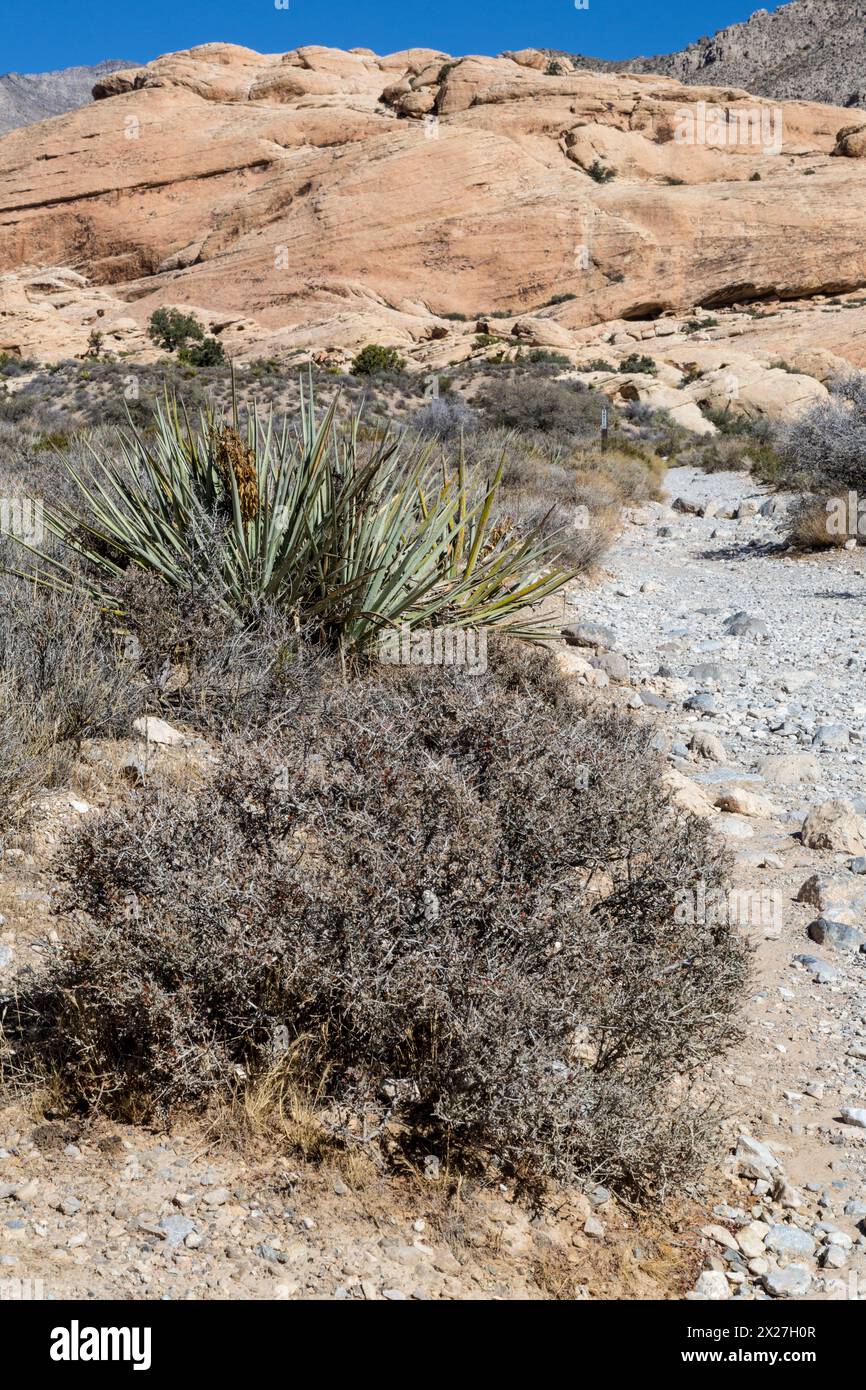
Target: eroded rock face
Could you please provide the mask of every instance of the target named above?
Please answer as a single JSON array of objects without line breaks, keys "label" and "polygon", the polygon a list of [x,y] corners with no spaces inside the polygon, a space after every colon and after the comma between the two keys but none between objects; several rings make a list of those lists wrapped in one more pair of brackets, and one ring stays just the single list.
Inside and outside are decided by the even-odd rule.
[{"label": "eroded rock face", "polygon": [[[507,310],[514,318],[498,330],[517,343],[580,347],[600,323],[655,322],[654,343],[676,330],[660,316],[765,297],[843,291],[866,282],[866,171],[858,160],[830,158],[851,113],[799,101],[784,105],[779,152],[762,142],[759,100],[735,90],[681,86],[670,78],[575,71],[532,50],[497,58],[456,58],[423,48],[387,56],[310,47],[271,56],[227,44],[209,44],[100,79],[94,104],[0,140],[0,273],[69,264],[128,306],[122,316],[142,325],[156,306],[181,303],[247,321],[269,348],[353,349],[372,339],[407,347],[429,342],[436,321],[456,338],[473,332],[473,317]],[[742,409],[786,415],[813,396],[814,377],[781,372],[770,381],[766,362],[741,387]],[[721,146],[699,125],[699,102],[734,113]],[[453,360],[471,349],[472,338],[431,349],[428,360]],[[459,333],[449,314],[468,319]],[[699,417],[690,396],[684,414]],[[722,368],[717,393],[729,390]]]}]

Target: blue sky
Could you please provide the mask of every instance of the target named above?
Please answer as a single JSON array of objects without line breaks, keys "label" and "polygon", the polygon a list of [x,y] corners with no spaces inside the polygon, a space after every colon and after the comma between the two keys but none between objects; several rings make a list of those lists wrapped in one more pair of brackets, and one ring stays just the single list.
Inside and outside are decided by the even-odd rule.
[{"label": "blue sky", "polygon": [[452,53],[491,53],[528,46],[551,47],[611,58],[666,52],[746,17],[759,5],[738,0],[670,0],[661,6],[642,0],[589,0],[589,9],[577,10],[573,0],[432,0],[429,4],[399,0],[288,0],[289,9],[278,9],[274,0],[82,0],[29,0],[0,0],[0,73],[43,71],[110,58],[147,61],[159,54],[214,40],[236,42],[262,51],[277,52],[312,43],[342,47],[365,46],[382,53],[412,46],[430,46]]}]

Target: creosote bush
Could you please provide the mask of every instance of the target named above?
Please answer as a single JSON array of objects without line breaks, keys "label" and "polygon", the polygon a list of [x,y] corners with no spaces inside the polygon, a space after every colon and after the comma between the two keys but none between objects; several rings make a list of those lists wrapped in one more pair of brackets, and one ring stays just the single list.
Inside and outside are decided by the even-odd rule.
[{"label": "creosote bush", "polygon": [[168,1120],[179,1107],[202,1107],[292,1059],[291,1085],[322,1097],[322,1122],[346,1145],[376,1134],[382,1152],[436,1153],[450,1161],[532,1182],[589,1175],[636,1191],[664,1190],[693,1176],[705,1157],[708,1116],[694,1097],[704,1067],[734,1039],[745,960],[735,932],[724,923],[682,924],[677,895],[703,879],[708,893],[723,882],[725,863],[703,824],[686,817],[667,800],[648,730],[620,713],[584,714],[570,702],[544,653],[493,647],[483,677],[421,669],[299,686],[296,717],[270,744],[236,749],[203,792],[146,792],[85,825],[60,857],[66,903],[74,925],[4,1018],[9,1070],[60,1076],[68,1104],[121,1117]]},{"label": "creosote bush", "polygon": [[403,360],[396,349],[376,344],[369,344],[357,353],[351,364],[352,374],[366,376],[401,371],[404,365]]},{"label": "creosote bush", "polygon": [[[604,397],[588,389],[580,382],[567,383],[535,377],[492,382],[479,395],[478,400],[490,424],[513,430],[536,431],[558,435],[564,438],[577,436],[586,440],[599,437],[602,407],[606,404]],[[615,410],[609,406],[609,416],[614,424]]]}]

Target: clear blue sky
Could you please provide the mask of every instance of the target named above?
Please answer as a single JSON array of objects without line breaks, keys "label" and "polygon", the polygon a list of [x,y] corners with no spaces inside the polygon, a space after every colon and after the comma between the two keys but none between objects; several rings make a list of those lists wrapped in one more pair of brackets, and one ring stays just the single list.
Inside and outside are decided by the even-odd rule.
[{"label": "clear blue sky", "polygon": [[698,4],[684,0],[655,4],[642,0],[589,0],[589,9],[577,10],[573,0],[365,0],[289,0],[289,9],[277,9],[274,0],[28,0],[0,0],[0,73],[42,71],[114,58],[146,62],[159,54],[215,40],[235,42],[261,51],[278,52],[313,43],[342,47],[366,46],[383,53],[411,46],[430,46],[452,53],[489,53],[529,46],[552,47],[611,59],[668,52],[730,23],[744,20],[761,0],[703,0]]}]

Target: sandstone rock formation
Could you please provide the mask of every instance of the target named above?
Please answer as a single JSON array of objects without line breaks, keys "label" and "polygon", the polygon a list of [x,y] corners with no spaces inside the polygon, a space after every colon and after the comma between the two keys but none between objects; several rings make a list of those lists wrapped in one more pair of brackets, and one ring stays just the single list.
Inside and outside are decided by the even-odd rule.
[{"label": "sandstone rock formation", "polygon": [[[0,349],[50,357],[83,351],[94,326],[137,352],[149,313],[166,304],[192,307],[236,355],[295,349],[347,355],[369,340],[397,345],[422,367],[435,368],[478,352],[475,332],[483,319],[498,351],[536,345],[568,353],[575,362],[598,356],[601,341],[616,367],[636,342],[667,366],[656,378],[631,379],[633,394],[677,392],[666,404],[696,429],[702,427],[699,404],[730,400],[730,376],[739,381],[737,409],[789,415],[823,390],[812,371],[776,371],[779,347],[823,350],[859,361],[864,318],[856,306],[844,319],[850,345],[839,341],[840,320],[819,321],[823,338],[782,325],[781,302],[851,292],[866,282],[866,169],[860,160],[832,157],[850,113],[800,101],[784,106],[779,153],[762,141],[759,103],[743,91],[685,87],[665,77],[556,70],[535,49],[499,58],[457,58],[422,48],[388,56],[311,47],[272,56],[225,44],[210,44],[100,79],[93,104],[0,140]],[[55,267],[85,277],[77,291],[58,287],[55,298],[34,286],[33,272]],[[762,337],[754,303],[773,299],[779,321]],[[711,142],[706,114],[728,111],[721,144]],[[725,318],[720,330],[687,322],[697,307]],[[736,358],[715,340],[729,332],[744,337]],[[695,382],[687,365],[698,359],[703,376]]]}]

